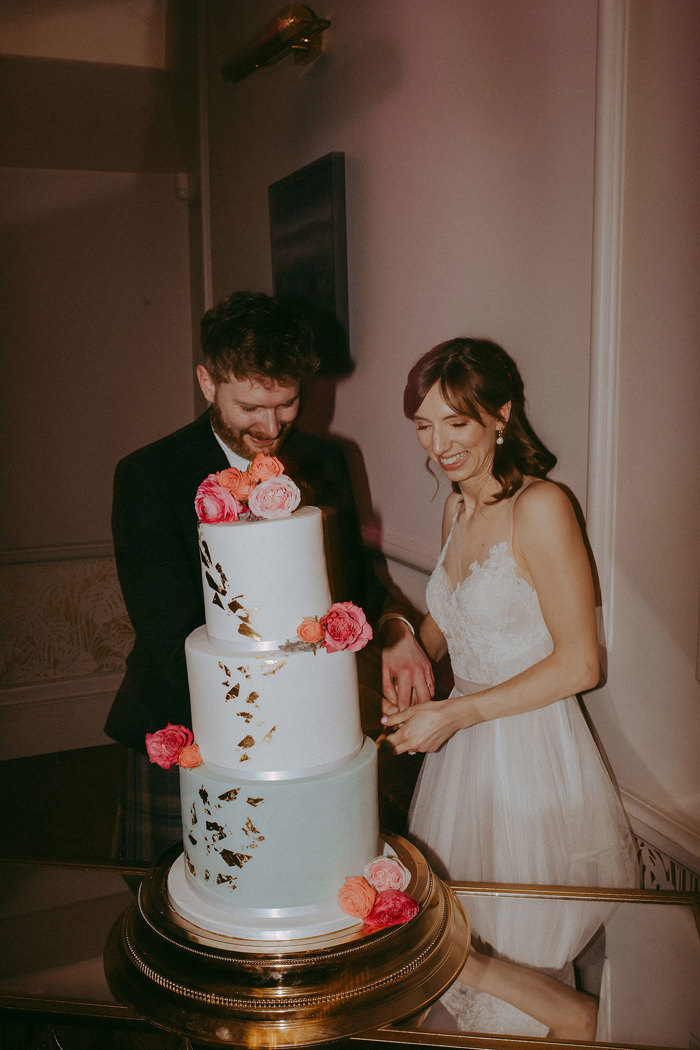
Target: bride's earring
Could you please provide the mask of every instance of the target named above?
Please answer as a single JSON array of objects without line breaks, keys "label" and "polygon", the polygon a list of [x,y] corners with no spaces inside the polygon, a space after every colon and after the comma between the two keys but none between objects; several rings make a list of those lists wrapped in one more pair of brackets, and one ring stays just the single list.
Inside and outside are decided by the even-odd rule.
[{"label": "bride's earring", "polygon": [[504,427],[497,427],[497,431],[496,444],[500,446],[503,445],[504,441],[503,435]]}]

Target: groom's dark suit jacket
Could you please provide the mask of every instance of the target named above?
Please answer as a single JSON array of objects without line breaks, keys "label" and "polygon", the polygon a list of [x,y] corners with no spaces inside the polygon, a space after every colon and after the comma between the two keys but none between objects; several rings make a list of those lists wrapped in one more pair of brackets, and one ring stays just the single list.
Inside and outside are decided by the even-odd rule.
[{"label": "groom's dark suit jacket", "polygon": [[[104,728],[109,737],[145,753],[145,735],[169,723],[191,726],[184,646],[186,636],[205,621],[194,499],[198,486],[208,474],[228,467],[226,456],[214,436],[207,412],[190,425],[121,459],[115,473],[112,525],[117,569],[125,603],[136,635],[133,649],[127,660],[126,672]],[[347,466],[341,449],[329,440],[295,431],[286,440],[279,454],[287,473],[301,489],[303,503],[322,507],[333,600],[350,600],[361,606],[371,618],[378,612],[384,593],[373,573],[363,547]]]}]

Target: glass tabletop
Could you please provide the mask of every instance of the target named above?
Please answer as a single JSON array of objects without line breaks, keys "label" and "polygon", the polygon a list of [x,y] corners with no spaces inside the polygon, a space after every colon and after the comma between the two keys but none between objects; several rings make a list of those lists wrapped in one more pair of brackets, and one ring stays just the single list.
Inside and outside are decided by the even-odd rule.
[{"label": "glass tabletop", "polygon": [[[570,941],[572,929],[582,941],[574,973],[568,962],[552,976],[562,981],[577,980],[580,988],[594,996],[599,1003],[596,1037],[570,1045],[633,1047],[700,1047],[700,900],[697,895],[659,892],[590,890],[452,883],[474,929],[505,931],[528,961],[525,971],[541,967],[544,961],[551,962],[558,937]],[[102,950],[111,927],[131,902],[145,868],[87,864],[1,861],[0,927],[4,951],[0,958],[0,1024],[13,1017],[93,1018],[102,1023],[145,1027],[131,1008],[115,1002],[104,975]],[[543,1036],[542,1022],[511,1003],[456,985],[423,1015],[352,1038],[347,1042],[423,1046],[485,1047],[552,1046]],[[66,1050],[83,1045],[63,1037]],[[158,1046],[181,1047],[186,1043],[159,1041]]]}]

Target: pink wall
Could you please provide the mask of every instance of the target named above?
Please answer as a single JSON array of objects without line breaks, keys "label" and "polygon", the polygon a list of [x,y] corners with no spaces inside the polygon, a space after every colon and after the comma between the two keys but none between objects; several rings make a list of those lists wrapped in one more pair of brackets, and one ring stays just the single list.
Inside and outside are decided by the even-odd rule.
[{"label": "pink wall", "polygon": [[[560,458],[555,476],[569,485],[585,508],[588,464],[598,20],[603,11],[625,10],[613,0],[562,3],[557,0],[440,0],[439,5],[355,0],[315,9],[332,22],[322,58],[304,70],[288,59],[235,85],[221,81],[221,64],[277,11],[276,3],[241,0],[235,10],[208,4],[212,250],[215,298],[237,287],[271,288],[266,195],[268,184],[332,150],[346,152],[351,347],[358,367],[338,388],[331,430],[357,444],[369,485],[362,507],[368,536],[382,544],[396,582],[419,600],[437,549],[442,497],[435,499],[410,427],[401,415],[401,392],[408,367],[426,348],[453,334],[486,334],[504,343],[522,365],[533,423]],[[619,354],[619,475],[614,495],[617,519],[608,686],[587,698],[633,816],[677,844],[683,861],[700,857],[697,761],[697,502],[697,298],[692,284],[697,273],[697,50],[700,9],[694,0],[641,0],[631,4],[627,164],[625,178],[622,326]]]}]

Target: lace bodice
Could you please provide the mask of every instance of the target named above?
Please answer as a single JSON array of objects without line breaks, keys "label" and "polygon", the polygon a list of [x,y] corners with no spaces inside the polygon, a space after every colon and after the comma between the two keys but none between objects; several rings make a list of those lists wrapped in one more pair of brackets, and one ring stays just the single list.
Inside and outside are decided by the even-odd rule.
[{"label": "lace bodice", "polygon": [[552,652],[553,643],[543,618],[536,592],[530,584],[518,574],[518,568],[512,553],[512,540],[506,540],[493,545],[483,563],[473,562],[466,577],[453,590],[443,563],[456,524],[458,508],[447,540],[427,587],[426,596],[429,611],[446,638],[454,675],[472,682],[488,685],[495,685],[528,668]]}]

